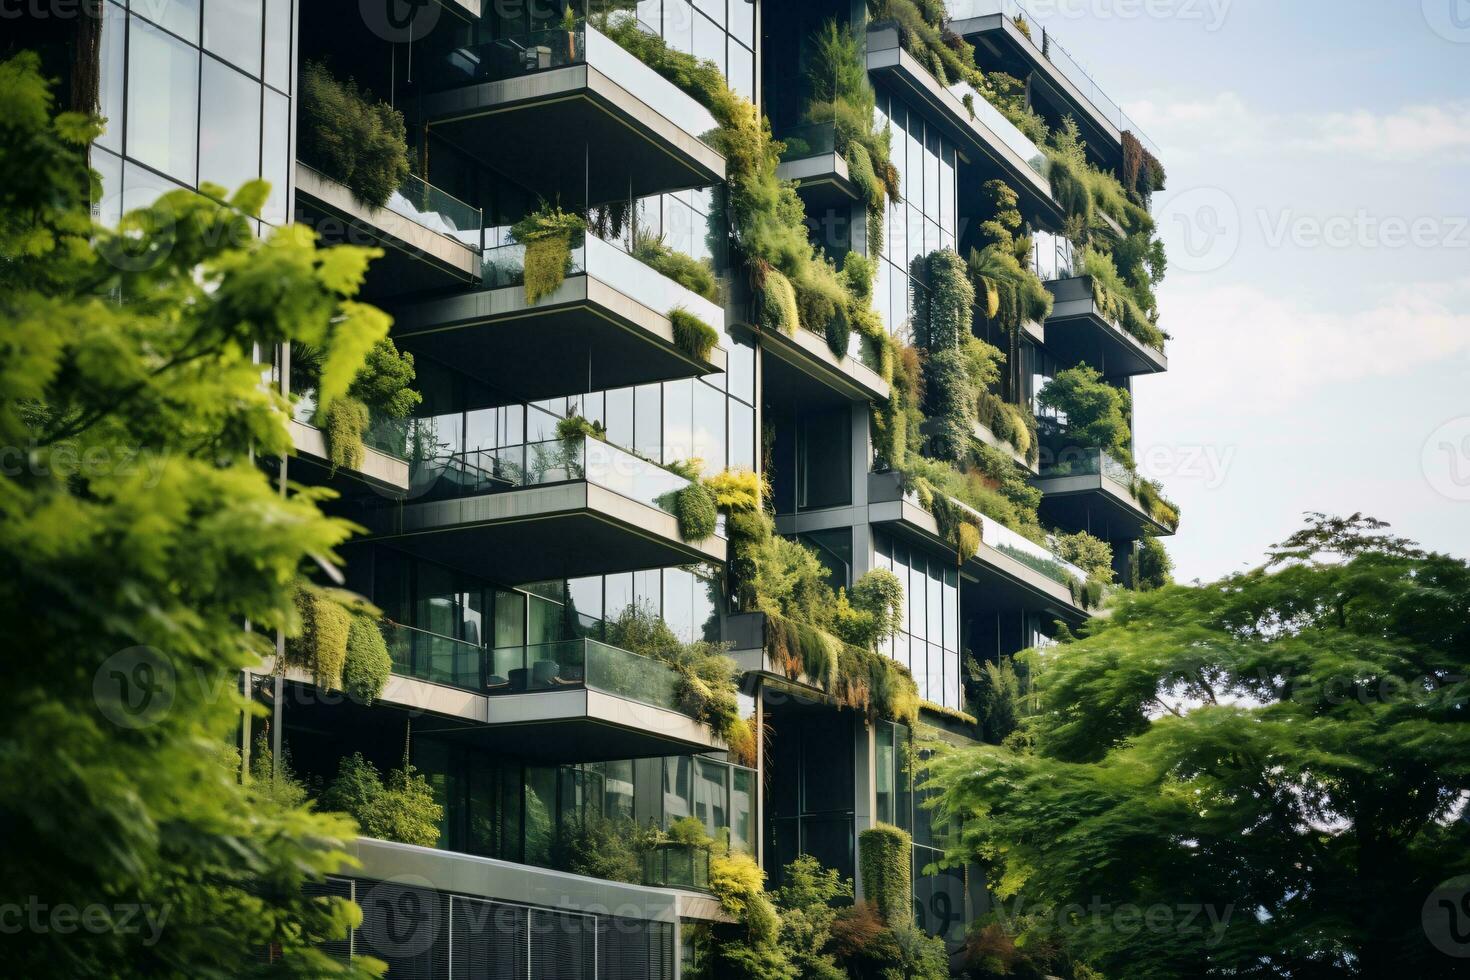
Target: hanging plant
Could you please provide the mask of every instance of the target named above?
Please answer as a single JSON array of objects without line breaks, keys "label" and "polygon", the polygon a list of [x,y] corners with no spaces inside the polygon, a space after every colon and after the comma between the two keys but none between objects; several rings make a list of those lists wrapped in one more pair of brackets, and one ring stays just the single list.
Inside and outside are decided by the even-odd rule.
[{"label": "hanging plant", "polygon": [[363,613],[352,614],[347,640],[346,654],[342,670],[342,688],[353,700],[369,705],[380,697],[388,682],[392,669],[392,661],[381,628],[373,617]]},{"label": "hanging plant", "polygon": [[717,511],[714,497],[707,488],[697,481],[677,492],[674,503],[675,512],[681,536],[686,541],[694,542],[706,540],[715,532],[717,523]]},{"label": "hanging plant", "polygon": [[583,217],[550,205],[543,201],[538,209],[515,224],[509,232],[513,240],[525,246],[524,273],[524,287],[526,303],[533,304],[557,290],[571,271],[571,250],[580,246],[587,227]]},{"label": "hanging plant", "polygon": [[298,585],[295,596],[296,611],[301,627],[297,636],[287,638],[284,666],[296,667],[311,672],[315,685],[330,690],[341,690],[343,680],[343,668],[346,661],[353,614],[340,603],[310,584]]},{"label": "hanging plant", "polygon": [[714,328],[685,309],[676,308],[667,314],[671,325],[675,344],[681,351],[698,360],[707,360],[711,352],[718,342],[719,336]]}]

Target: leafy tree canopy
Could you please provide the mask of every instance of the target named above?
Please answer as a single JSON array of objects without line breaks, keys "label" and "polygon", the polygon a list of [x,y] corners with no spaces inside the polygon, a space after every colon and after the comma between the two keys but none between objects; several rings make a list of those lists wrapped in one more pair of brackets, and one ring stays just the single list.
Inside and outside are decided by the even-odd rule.
[{"label": "leafy tree canopy", "polygon": [[1109,618],[1090,621],[1080,640],[1029,656],[1033,710],[1022,722],[1027,738],[957,753],[935,765],[943,812],[963,820],[963,835],[948,857],[985,863],[999,907],[979,932],[990,955],[1002,946],[991,926],[1030,950],[1067,950],[1111,978],[1453,976],[1463,963],[1438,952],[1429,941],[1445,912],[1426,902],[1438,883],[1466,870],[1470,827],[1462,816],[1470,774],[1466,673],[1470,668],[1470,565],[1450,557],[1421,553],[1370,519],[1310,516],[1308,528],[1277,547],[1271,564],[1207,585],[1122,595]]},{"label": "leafy tree canopy", "polygon": [[288,404],[262,381],[255,346],[300,341],[322,350],[321,400],[340,398],[389,323],[383,313],[353,300],[372,252],[348,247],[320,251],[308,230],[288,226],[259,241],[250,220],[267,197],[265,183],[205,190],[230,206],[187,192],[170,193],[111,232],[91,223],[88,200],[99,189],[84,152],[101,127],[93,118],[55,112],[34,54],[0,63],[0,375],[0,442],[12,455],[0,475],[0,598],[11,652],[0,697],[0,875],[5,901],[87,913],[86,928],[28,930],[5,936],[5,971],[18,976],[146,976],[363,975],[378,962],[363,958],[346,967],[312,948],[359,918],[355,905],[303,896],[303,882],[344,866],[351,821],[304,810],[298,794],[265,794],[241,778],[230,745],[250,704],[237,693],[243,668],[260,664],[274,630],[299,628],[292,587],[314,556],[329,561],[351,526],[322,516],[314,493],[280,494],[254,458],[289,452]]}]

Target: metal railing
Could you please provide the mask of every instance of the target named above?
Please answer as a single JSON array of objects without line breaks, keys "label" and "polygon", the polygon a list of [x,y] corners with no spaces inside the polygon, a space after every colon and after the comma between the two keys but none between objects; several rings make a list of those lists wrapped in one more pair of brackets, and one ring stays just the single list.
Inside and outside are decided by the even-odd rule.
[{"label": "metal railing", "polygon": [[497,648],[487,650],[485,693],[497,695],[577,689],[592,690],[671,711],[680,711],[679,678],[674,670],[661,662],[588,638]]},{"label": "metal railing", "polygon": [[1158,148],[1141,129],[1103,89],[1057,39],[1054,33],[1047,29],[1017,0],[945,0],[950,19],[959,20],[1000,14],[1013,22],[1019,16],[1029,25],[1032,42],[1040,48],[1042,54],[1082,95],[1097,111],[1121,132],[1132,132],[1152,154],[1159,156]]}]

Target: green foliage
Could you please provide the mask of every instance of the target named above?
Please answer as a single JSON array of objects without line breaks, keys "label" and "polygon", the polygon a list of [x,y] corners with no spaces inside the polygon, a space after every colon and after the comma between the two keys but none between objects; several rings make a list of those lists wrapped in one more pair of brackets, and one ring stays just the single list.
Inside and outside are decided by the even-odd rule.
[{"label": "green foliage", "polygon": [[412,352],[399,352],[391,338],[384,337],[369,349],[364,366],[351,383],[348,394],[363,404],[371,414],[394,420],[407,418],[422,401],[422,395],[412,387],[417,375]]},{"label": "green foliage", "polygon": [[1012,658],[1003,656],[997,661],[988,660],[978,665],[972,657],[967,656],[966,669],[968,674],[967,693],[967,704],[976,717],[981,739],[986,743],[998,745],[1003,744],[1019,728],[1021,704],[1025,691],[1022,679],[1016,670]]},{"label": "green foliage", "polygon": [[680,308],[669,311],[668,317],[672,327],[675,344],[685,353],[699,360],[706,360],[718,342],[719,336],[714,328],[687,310]]},{"label": "green foliage", "polygon": [[1001,180],[985,182],[983,189],[993,215],[980,225],[977,240],[981,247],[971,251],[967,265],[977,293],[984,300],[980,305],[981,316],[1013,334],[1026,321],[1043,322],[1050,314],[1055,300],[1030,265],[1031,238],[1018,235],[1023,226],[1016,192]]},{"label": "green foliage", "polygon": [[370,615],[358,613],[352,615],[348,634],[345,660],[342,669],[342,689],[355,700],[368,704],[380,697],[392,672],[392,660],[378,622]]},{"label": "green foliage", "polygon": [[960,347],[971,334],[971,324],[976,296],[964,262],[952,249],[943,248],[917,261],[922,263],[921,277],[928,280],[929,290],[915,289],[914,330],[918,343],[934,353]]},{"label": "green foliage", "polygon": [[323,436],[327,445],[329,460],[333,474],[339,469],[360,470],[364,462],[366,451],[364,438],[370,424],[369,410],[360,400],[349,395],[338,398],[328,405],[323,412]]},{"label": "green foliage", "polygon": [[285,665],[310,671],[317,686],[338,691],[342,688],[342,670],[346,660],[352,613],[338,601],[314,587],[303,586],[296,592],[296,607],[301,626],[299,634],[287,640]]},{"label": "green foliage", "polygon": [[[284,810],[293,810],[307,807],[310,802],[310,793],[303,781],[298,777],[291,764],[289,749],[283,743],[282,756],[278,763],[273,757],[270,738],[266,732],[262,732],[253,743],[250,759],[249,777],[253,790],[262,801],[266,801]],[[234,761],[238,764],[238,755]]]},{"label": "green foliage", "polygon": [[802,854],[783,869],[783,886],[773,895],[781,918],[779,947],[786,951],[798,976],[805,980],[841,980],[845,975],[839,968],[831,951],[831,928],[839,913],[836,904],[852,898],[852,884],[832,869],[824,869],[816,859]]},{"label": "green foliage", "polygon": [[640,233],[633,252],[634,257],[698,295],[712,302],[719,302],[719,290],[712,264],[709,260],[697,260],[668,246],[663,236]]},{"label": "green foliage", "polygon": [[886,569],[874,569],[865,574],[854,583],[849,594],[850,602],[855,609],[866,614],[872,623],[870,635],[866,639],[866,643],[858,641],[857,645],[872,645],[881,640],[887,639],[902,629],[904,586],[893,572]]},{"label": "green foliage", "polygon": [[800,324],[796,295],[790,280],[778,271],[772,269],[767,272],[760,310],[760,324],[762,328],[794,336]]},{"label": "green foliage", "polygon": [[1131,467],[1131,434],[1128,421],[1131,411],[1131,399],[1128,392],[1105,382],[1099,372],[1086,364],[1058,372],[1039,394],[1038,402],[1044,408],[1059,412],[1065,417],[1065,436],[1069,448],[1103,448]]},{"label": "green foliage", "polygon": [[[1462,720],[1467,708],[1465,623],[1470,621],[1470,564],[1379,536],[1377,522],[1312,516],[1308,528],[1276,550],[1282,559],[1207,585],[1122,594],[1108,618],[1091,620],[1079,640],[1031,657],[1037,712],[1026,722],[1030,749],[967,749],[936,766],[933,785],[943,791],[942,814],[962,821],[950,860],[980,859],[1000,900],[1035,912],[1022,937],[1033,946],[1063,939],[1071,953],[1112,977],[1317,976],[1328,962],[1335,977],[1452,976],[1459,967],[1424,941],[1422,909],[1428,891],[1448,874],[1443,858],[1470,846],[1470,825],[1459,819],[1470,739]],[[1057,911],[1077,901],[1158,909],[1205,908],[1194,921],[1121,935],[1109,916],[1056,919]],[[1064,936],[1045,924],[1066,921]]]},{"label": "green foliage", "polygon": [[844,259],[843,272],[848,290],[857,301],[865,304],[871,301],[873,282],[877,274],[877,263],[856,251],[847,252]]},{"label": "green foliage", "polygon": [[553,293],[560,287],[571,270],[571,250],[581,242],[587,226],[583,217],[542,201],[539,208],[512,226],[510,233],[513,240],[525,246],[524,272],[524,291],[526,302],[532,304]]},{"label": "green foliage", "polygon": [[1137,564],[1134,587],[1140,591],[1151,591],[1162,588],[1173,583],[1173,562],[1164,545],[1158,538],[1152,535],[1146,535],[1140,540],[1136,558]]},{"label": "green foliage", "polygon": [[[1104,317],[1117,323],[1145,344],[1159,350],[1163,349],[1166,338],[1140,304],[1137,289],[1125,282],[1119,273],[1112,256],[1096,248],[1090,246],[1082,251],[1078,264],[1081,272],[1091,278],[1095,303]],[[1151,293],[1146,301],[1152,303]]]},{"label": "green foliage", "polygon": [[363,836],[433,848],[439,844],[443,807],[436,803],[426,778],[405,761],[402,767],[391,771],[385,781],[374,766],[358,752],[342,760],[338,774],[323,795],[323,808],[347,813],[356,820]]},{"label": "green foliage", "polygon": [[891,21],[897,26],[902,47],[913,55],[945,88],[959,81],[968,81],[980,88],[985,83],[976,66],[973,47],[948,29],[948,15],[942,0],[868,0],[868,11],[873,21]]},{"label": "green foliage", "polygon": [[302,69],[298,124],[299,150],[302,159],[347,187],[360,202],[376,208],[384,206],[410,175],[405,122],[401,111],[377,99],[366,88],[359,88],[351,78],[344,82],[334,78],[322,62],[307,62]]},{"label": "green foliage", "polygon": [[[915,489],[923,506],[940,519],[935,506],[942,508],[945,498],[953,498],[1037,543],[1043,543],[1046,538],[1035,513],[1041,494],[1026,482],[1010,458],[986,445],[972,444],[970,458],[965,469],[960,469],[946,463],[915,455],[909,458],[904,471],[906,483]],[[962,523],[964,519],[956,517],[955,522]]]},{"label": "green foliage", "polygon": [[703,484],[695,482],[677,492],[675,499],[675,509],[681,537],[685,540],[693,542],[702,541],[714,534],[718,517],[714,496]]},{"label": "green foliage", "polygon": [[0,472],[0,599],[11,643],[0,715],[0,816],[11,844],[0,851],[5,892],[51,908],[88,903],[143,910],[128,929],[26,930],[5,937],[5,972],[18,976],[239,976],[259,972],[258,951],[275,945],[274,973],[296,976],[367,976],[383,968],[371,959],[337,964],[314,947],[344,935],[359,913],[349,902],[306,898],[301,886],[344,867],[349,822],[270,800],[255,781],[242,780],[230,745],[240,732],[242,713],[260,714],[239,691],[240,674],[272,654],[275,629],[294,630],[293,584],[315,555],[330,561],[351,527],[321,514],[316,491],[280,491],[257,460],[291,451],[286,400],[261,385],[253,344],[306,343],[324,350],[325,402],[341,396],[389,322],[380,312],[352,301],[372,252],[347,246],[320,252],[303,228],[277,229],[258,240],[252,218],[268,194],[264,183],[169,194],[107,231],[91,222],[85,146],[99,131],[98,121],[56,111],[37,57],[26,52],[0,64],[0,312],[6,339],[0,359],[0,445],[26,447],[29,463]]},{"label": "green foliage", "polygon": [[911,923],[913,918],[911,873],[912,857],[912,840],[907,832],[895,826],[880,823],[859,833],[859,861],[865,897],[875,905],[881,919],[889,926]]},{"label": "green foliage", "polygon": [[557,422],[557,438],[563,440],[574,440],[588,437],[602,440],[606,439],[606,430],[604,425],[598,421],[589,420],[579,414],[563,418]]},{"label": "green foliage", "polygon": [[1094,578],[1104,582],[1112,582],[1114,575],[1112,564],[1113,556],[1111,546],[1106,542],[1084,531],[1079,531],[1071,534],[1060,534],[1055,537],[1053,550],[1060,558],[1077,566]]},{"label": "green foliage", "polygon": [[554,868],[603,880],[638,884],[642,883],[641,839],[637,828],[630,821],[608,819],[596,813],[582,813],[564,821],[551,845],[549,863]]},{"label": "green foliage", "polygon": [[847,356],[850,344],[852,331],[852,325],[849,318],[847,305],[845,302],[836,306],[832,316],[828,319],[826,329],[826,338],[829,349],[837,359],[841,360]]}]

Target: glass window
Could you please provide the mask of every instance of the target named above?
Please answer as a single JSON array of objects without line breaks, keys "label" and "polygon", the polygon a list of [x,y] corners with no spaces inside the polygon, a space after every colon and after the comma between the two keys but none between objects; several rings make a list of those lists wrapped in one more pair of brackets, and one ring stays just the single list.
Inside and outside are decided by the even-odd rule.
[{"label": "glass window", "polygon": [[269,84],[289,94],[292,88],[290,71],[292,20],[292,0],[265,0],[264,80]]},{"label": "glass window", "polygon": [[694,576],[687,570],[680,568],[670,568],[663,571],[663,619],[677,637],[688,643],[697,638],[695,632],[693,596],[695,583]]},{"label": "glass window", "polygon": [[603,619],[603,585],[601,577],[589,577],[567,581],[568,601],[577,618],[579,629],[589,629],[594,622]]},{"label": "glass window", "polygon": [[692,429],[694,409],[694,382],[691,378],[667,383],[664,387],[664,402],[663,461],[689,460],[697,455],[694,451],[694,437]]},{"label": "glass window", "polygon": [[271,191],[262,212],[263,219],[274,224],[285,224],[289,219],[287,204],[291,165],[290,146],[291,125],[290,102],[288,98],[267,88],[264,93],[261,176],[271,184]]},{"label": "glass window", "polygon": [[729,25],[730,33],[746,47],[753,48],[755,41],[755,5],[754,0],[729,0]]},{"label": "glass window", "polygon": [[123,193],[120,213],[126,213],[150,206],[162,194],[183,188],[181,185],[158,175],[130,161],[124,161]]},{"label": "glass window", "polygon": [[90,160],[91,167],[99,173],[101,186],[98,198],[92,202],[92,213],[95,220],[107,227],[115,227],[121,217],[122,195],[122,177],[123,163],[121,158],[114,154],[95,148]]},{"label": "glass window", "polygon": [[894,731],[891,723],[880,722],[875,730],[876,752],[875,769],[876,791],[876,816],[879,821],[891,824],[894,822]]},{"label": "glass window", "polygon": [[723,28],[726,22],[725,7],[726,0],[696,0],[697,8],[709,17],[718,25]]},{"label": "glass window", "polygon": [[[112,3],[103,4],[100,49],[99,112],[106,122],[106,129],[95,143],[99,146],[119,153],[123,148],[124,108],[124,72],[126,64],[126,13]],[[112,187],[118,189],[120,181]]]},{"label": "glass window", "polygon": [[199,160],[199,179],[201,184],[207,181],[222,186],[231,194],[244,183],[259,176],[261,88],[258,83],[214,58],[205,58],[203,63]]},{"label": "glass window", "polygon": [[704,460],[706,474],[722,471],[726,465],[726,425],[725,410],[727,401],[725,395],[701,381],[692,382],[694,396],[692,438],[690,457]]},{"label": "glass window", "polygon": [[656,462],[662,462],[662,391],[658,384],[639,386],[635,392],[634,448],[636,452]]},{"label": "glass window", "polygon": [[182,38],[192,44],[199,44],[199,25],[200,19],[199,0],[162,0],[155,3],[135,3],[132,8],[134,15],[145,17]]},{"label": "glass window", "polygon": [[206,0],[203,21],[203,47],[256,77],[261,75],[263,14],[263,0]]},{"label": "glass window", "polygon": [[525,595],[515,591],[495,590],[494,623],[494,646],[497,648],[519,646],[525,642]]},{"label": "glass window", "polygon": [[679,818],[692,815],[692,758],[687,757],[670,757],[665,759],[663,791],[665,828]]},{"label": "glass window", "polygon": [[605,392],[605,422],[608,442],[625,448],[634,446],[634,388],[625,388]]},{"label": "glass window", "polygon": [[736,469],[754,470],[756,466],[755,431],[755,410],[737,402],[731,402],[729,407],[730,411],[730,433],[729,466]]},{"label": "glass window", "polygon": [[127,97],[127,117],[126,152],[128,156],[190,185],[195,184],[196,170],[199,54],[197,50],[134,17],[129,34],[129,79]]},{"label": "glass window", "polygon": [[728,766],[705,759],[696,759],[698,778],[695,797],[696,814],[704,823],[708,834],[717,840],[722,836],[722,831],[729,827],[729,808],[726,780]]},{"label": "glass window", "polygon": [[729,394],[749,404],[755,404],[755,350],[752,345],[731,339],[727,334],[725,345],[728,355],[728,366],[727,381]]},{"label": "glass window", "polygon": [[[731,42],[729,46],[729,51],[727,75],[730,88],[738,94],[753,102],[756,101],[754,55],[750,50],[737,43]],[[733,4],[745,6],[744,0],[732,0]]]},{"label": "glass window", "polygon": [[693,16],[693,34],[694,54],[698,59],[713,61],[724,75],[726,68],[725,48],[726,44],[726,36],[722,28],[701,14]]},{"label": "glass window", "polygon": [[688,0],[663,0],[663,37],[670,47],[689,53],[694,53],[694,12]]},{"label": "glass window", "polygon": [[632,573],[618,573],[605,576],[604,580],[605,596],[605,613],[607,621],[614,621],[620,618],[624,611],[634,603]]},{"label": "glass window", "polygon": [[731,846],[734,851],[751,854],[754,835],[754,773],[746,769],[734,768],[732,772],[731,825]]}]

